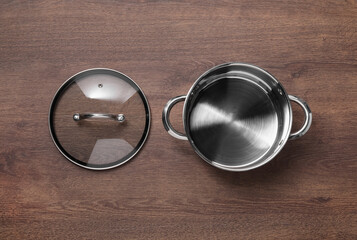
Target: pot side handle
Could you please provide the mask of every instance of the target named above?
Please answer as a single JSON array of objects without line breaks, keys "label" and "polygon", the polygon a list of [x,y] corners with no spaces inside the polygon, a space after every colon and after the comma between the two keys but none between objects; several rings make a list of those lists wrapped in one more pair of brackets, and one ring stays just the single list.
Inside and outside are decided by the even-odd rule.
[{"label": "pot side handle", "polygon": [[173,128],[170,122],[170,112],[173,106],[177,103],[183,101],[185,101],[186,97],[185,95],[181,95],[173,98],[168,101],[163,110],[162,115],[162,119],[164,127],[169,134],[174,137],[181,140],[188,140],[185,134],[181,133],[180,133]]},{"label": "pot side handle", "polygon": [[312,115],[311,111],[309,107],[305,101],[295,96],[291,95],[289,95],[289,100],[295,102],[301,106],[304,111],[305,115],[305,121],[301,129],[294,133],[291,133],[289,136],[289,140],[293,140],[299,138],[305,134],[309,129],[311,125],[312,121]]}]

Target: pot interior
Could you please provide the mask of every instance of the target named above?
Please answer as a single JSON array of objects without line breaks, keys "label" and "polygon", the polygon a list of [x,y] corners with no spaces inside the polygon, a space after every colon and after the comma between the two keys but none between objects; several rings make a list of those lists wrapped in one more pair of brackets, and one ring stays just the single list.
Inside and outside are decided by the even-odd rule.
[{"label": "pot interior", "polygon": [[219,67],[201,76],[191,90],[187,100],[185,124],[189,139],[199,155],[207,161],[222,168],[238,168],[245,167],[254,163],[269,160],[284,144],[288,135],[290,124],[289,102],[284,90],[272,76],[260,69],[244,65],[240,66],[229,65]]}]

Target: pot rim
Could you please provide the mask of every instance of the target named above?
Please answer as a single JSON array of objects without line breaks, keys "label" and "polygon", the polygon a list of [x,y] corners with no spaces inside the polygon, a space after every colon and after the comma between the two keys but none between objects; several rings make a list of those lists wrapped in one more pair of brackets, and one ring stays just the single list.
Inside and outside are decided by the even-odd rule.
[{"label": "pot rim", "polygon": [[[188,140],[191,145],[196,153],[204,160],[211,165],[223,170],[231,171],[235,172],[246,171],[254,169],[259,167],[267,163],[273,159],[282,149],[285,145],[289,137],[291,130],[293,117],[291,105],[288,95],[286,91],[280,82],[271,74],[267,71],[257,66],[250,64],[246,63],[234,62],[229,62],[214,66],[200,75],[191,87],[188,92],[185,99],[183,109],[183,123],[185,132]],[[288,128],[283,139],[279,144],[275,151],[263,161],[257,164],[261,158],[257,158],[257,159],[249,163],[243,165],[239,165],[236,167],[218,163],[209,159],[203,155],[195,145],[192,138],[189,130],[187,121],[188,113],[188,103],[187,99],[192,93],[194,89],[201,80],[208,74],[218,69],[230,66],[240,66],[252,68],[261,72],[265,74],[273,80],[282,91],[284,97],[287,103],[289,115],[288,124]]]}]

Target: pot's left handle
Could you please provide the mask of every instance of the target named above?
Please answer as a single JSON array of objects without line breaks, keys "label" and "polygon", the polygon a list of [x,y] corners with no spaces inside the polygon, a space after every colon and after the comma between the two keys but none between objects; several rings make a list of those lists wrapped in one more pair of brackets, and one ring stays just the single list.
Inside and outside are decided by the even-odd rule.
[{"label": "pot's left handle", "polygon": [[175,130],[172,126],[170,122],[170,112],[173,106],[177,103],[183,101],[185,101],[186,97],[185,95],[181,95],[173,98],[169,100],[163,110],[162,115],[162,119],[164,127],[169,134],[174,137],[181,140],[188,140],[185,134],[179,132]]}]

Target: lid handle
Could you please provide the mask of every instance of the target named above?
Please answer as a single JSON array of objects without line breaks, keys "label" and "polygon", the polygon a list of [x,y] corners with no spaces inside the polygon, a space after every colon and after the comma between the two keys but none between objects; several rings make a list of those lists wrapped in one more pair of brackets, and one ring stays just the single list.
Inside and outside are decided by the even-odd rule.
[{"label": "lid handle", "polygon": [[114,114],[96,113],[75,113],[73,116],[73,120],[76,121],[78,121],[91,118],[100,119],[112,119],[116,121],[121,122],[121,123],[125,121],[125,117],[124,114]]}]

